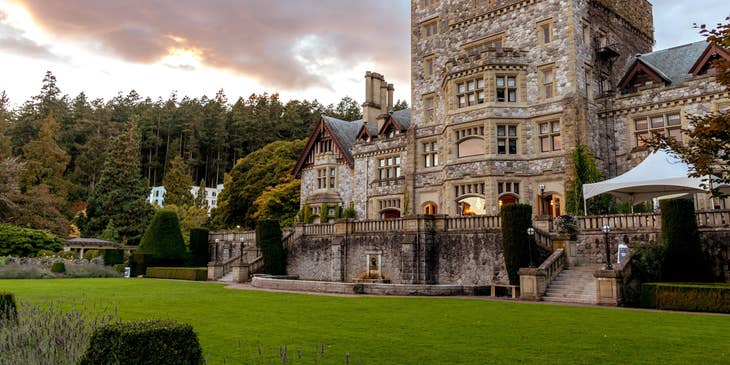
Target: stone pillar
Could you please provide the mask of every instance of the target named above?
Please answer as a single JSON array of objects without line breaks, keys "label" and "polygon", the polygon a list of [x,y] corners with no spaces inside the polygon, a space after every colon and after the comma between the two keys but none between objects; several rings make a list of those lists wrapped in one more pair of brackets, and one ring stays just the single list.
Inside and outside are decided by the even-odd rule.
[{"label": "stone pillar", "polygon": [[388,94],[388,102],[386,111],[389,111],[393,109],[394,107],[394,88],[393,84],[388,84],[387,90]]},{"label": "stone pillar", "polygon": [[520,268],[518,272],[520,279],[520,299],[524,300],[539,301],[546,289],[546,274],[544,271],[537,268]]},{"label": "stone pillar", "polygon": [[215,261],[212,261],[208,263],[208,280],[213,281],[217,280],[223,276],[223,267],[220,263]]},{"label": "stone pillar", "polygon": [[238,263],[233,265],[232,269],[233,275],[233,281],[239,283],[243,283],[248,281],[251,275],[250,269],[250,265],[247,263]]},{"label": "stone pillar", "polygon": [[596,305],[617,306],[621,303],[622,298],[621,297],[621,276],[620,272],[612,270],[602,270],[604,269],[593,272],[596,279]]}]

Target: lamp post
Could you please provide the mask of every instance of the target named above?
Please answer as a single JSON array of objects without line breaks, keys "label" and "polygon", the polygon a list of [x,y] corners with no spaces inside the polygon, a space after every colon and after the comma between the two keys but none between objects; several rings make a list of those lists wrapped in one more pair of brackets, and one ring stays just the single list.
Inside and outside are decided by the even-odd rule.
[{"label": "lamp post", "polygon": [[540,194],[540,206],[539,204],[540,210],[540,214],[541,216],[544,215],[544,197],[545,185],[543,184],[539,184]]},{"label": "lamp post", "polygon": [[533,227],[529,227],[528,229],[527,227],[527,233],[529,238],[528,243],[529,260],[530,260],[529,265],[530,269],[534,267],[533,255],[532,253],[533,249],[532,247],[534,243],[534,238],[535,230]]},{"label": "lamp post", "polygon": [[606,265],[606,269],[611,271],[612,267],[610,256],[609,237],[610,230],[610,226],[607,224],[605,224],[602,229],[604,233],[605,237],[605,247]]},{"label": "lamp post", "polygon": [[243,264],[244,248],[244,238],[242,237],[239,238],[240,242],[240,258],[239,262],[242,264]]},{"label": "lamp post", "polygon": [[220,240],[219,239],[215,239],[215,262],[219,262],[219,244]]}]

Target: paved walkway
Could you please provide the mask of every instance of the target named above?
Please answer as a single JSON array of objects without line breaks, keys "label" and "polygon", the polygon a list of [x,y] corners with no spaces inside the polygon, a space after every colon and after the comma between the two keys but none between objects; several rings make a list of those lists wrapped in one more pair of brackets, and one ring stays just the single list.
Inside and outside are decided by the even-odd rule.
[{"label": "paved walkway", "polygon": [[668,313],[672,313],[696,315],[709,315],[726,316],[730,317],[730,314],[703,312],[673,311],[641,308],[625,307],[602,306],[590,304],[549,302],[539,301],[523,301],[506,297],[474,296],[409,296],[354,294],[341,294],[299,291],[277,290],[267,289],[254,287],[249,283],[241,284],[235,283],[224,287],[228,289],[245,290],[271,292],[295,294],[340,297],[368,297],[391,298],[418,298],[441,299],[458,299],[509,302],[530,305],[566,306],[618,310]]}]

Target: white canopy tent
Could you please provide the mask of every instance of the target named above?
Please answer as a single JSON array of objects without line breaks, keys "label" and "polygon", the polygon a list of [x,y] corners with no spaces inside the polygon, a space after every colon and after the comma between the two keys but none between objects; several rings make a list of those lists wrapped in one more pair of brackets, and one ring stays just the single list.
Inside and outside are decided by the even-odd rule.
[{"label": "white canopy tent", "polygon": [[586,200],[590,198],[605,193],[629,200],[632,204],[653,198],[661,196],[701,192],[705,192],[709,190],[702,187],[703,179],[688,177],[690,173],[690,166],[675,156],[663,150],[659,150],[651,154],[634,168],[619,176],[601,182],[583,185],[584,207],[584,214],[587,214]]}]

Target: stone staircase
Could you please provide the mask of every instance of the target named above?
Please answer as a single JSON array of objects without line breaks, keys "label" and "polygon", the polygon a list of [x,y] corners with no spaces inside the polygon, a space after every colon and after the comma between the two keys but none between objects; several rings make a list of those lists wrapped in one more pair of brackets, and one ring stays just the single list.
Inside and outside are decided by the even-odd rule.
[{"label": "stone staircase", "polygon": [[556,278],[551,282],[542,298],[543,301],[550,302],[592,304],[596,304],[596,280],[594,277],[593,272],[603,267],[602,265],[590,264],[575,266],[566,268],[560,272]]},{"label": "stone staircase", "polygon": [[233,271],[231,271],[227,273],[222,277],[218,279],[217,280],[217,281],[222,282],[232,283],[234,280],[234,275]]}]

